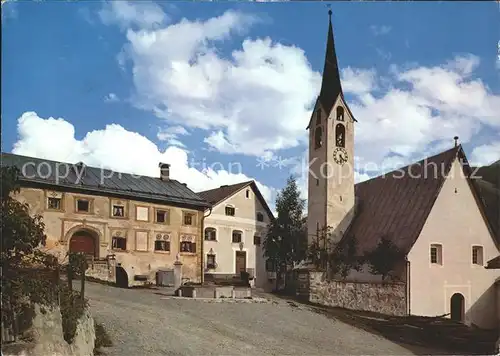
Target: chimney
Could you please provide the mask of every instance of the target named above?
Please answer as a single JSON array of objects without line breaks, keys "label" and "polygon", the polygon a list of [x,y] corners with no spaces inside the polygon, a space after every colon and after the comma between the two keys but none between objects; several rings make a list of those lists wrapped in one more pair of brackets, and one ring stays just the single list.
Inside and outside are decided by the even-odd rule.
[{"label": "chimney", "polygon": [[457,136],[455,136],[454,139],[455,143],[455,147],[459,146],[458,145],[458,141],[459,137]]},{"label": "chimney", "polygon": [[170,164],[160,162],[159,164],[160,172],[160,176],[161,180],[169,180],[169,174]]}]

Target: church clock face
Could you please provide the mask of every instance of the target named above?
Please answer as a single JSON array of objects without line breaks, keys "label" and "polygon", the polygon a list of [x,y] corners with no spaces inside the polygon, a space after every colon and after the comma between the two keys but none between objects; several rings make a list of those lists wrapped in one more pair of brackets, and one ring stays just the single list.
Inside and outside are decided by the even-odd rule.
[{"label": "church clock face", "polygon": [[340,165],[344,165],[348,160],[348,155],[347,151],[344,148],[338,147],[334,150],[333,157],[334,161],[338,164]]}]

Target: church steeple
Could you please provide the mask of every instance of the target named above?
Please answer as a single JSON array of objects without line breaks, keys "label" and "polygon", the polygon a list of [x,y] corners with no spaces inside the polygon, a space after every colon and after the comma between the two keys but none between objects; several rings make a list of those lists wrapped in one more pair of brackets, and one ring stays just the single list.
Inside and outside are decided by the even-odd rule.
[{"label": "church steeple", "polygon": [[322,82],[319,100],[324,110],[329,114],[338,95],[342,93],[339,70],[335,48],[332,24],[331,18],[332,12],[331,10],[328,11],[329,17],[329,25],[325,59]]}]

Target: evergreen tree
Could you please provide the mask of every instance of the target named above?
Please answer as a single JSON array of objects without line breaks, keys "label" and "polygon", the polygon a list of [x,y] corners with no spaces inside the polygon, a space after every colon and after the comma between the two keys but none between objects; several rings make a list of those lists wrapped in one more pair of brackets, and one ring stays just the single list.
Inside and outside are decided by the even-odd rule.
[{"label": "evergreen tree", "polygon": [[288,178],[285,188],[277,195],[276,201],[277,217],[269,223],[267,235],[263,243],[264,252],[264,256],[271,260],[276,268],[277,276],[277,284],[279,283],[280,273],[286,272],[289,267],[293,266],[293,262],[298,262],[306,258],[307,244],[307,238],[303,215],[305,200],[300,198],[300,193],[295,178],[292,176]]}]

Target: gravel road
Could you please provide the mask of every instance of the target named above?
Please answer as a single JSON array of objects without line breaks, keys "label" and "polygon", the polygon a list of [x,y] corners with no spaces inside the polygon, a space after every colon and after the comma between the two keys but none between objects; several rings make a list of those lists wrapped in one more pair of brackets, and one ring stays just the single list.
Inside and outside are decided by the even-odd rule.
[{"label": "gravel road", "polygon": [[263,303],[231,303],[227,301],[216,303],[209,303],[199,300],[165,298],[160,290],[130,289],[122,289],[89,282],[86,286],[86,295],[89,299],[94,318],[105,325],[115,345],[104,350],[107,355],[280,355],[406,355],[413,354],[408,350],[387,340],[311,311],[308,307],[291,305],[284,301]]}]

